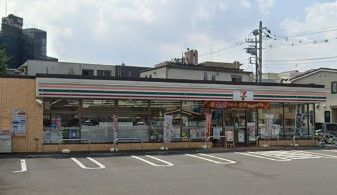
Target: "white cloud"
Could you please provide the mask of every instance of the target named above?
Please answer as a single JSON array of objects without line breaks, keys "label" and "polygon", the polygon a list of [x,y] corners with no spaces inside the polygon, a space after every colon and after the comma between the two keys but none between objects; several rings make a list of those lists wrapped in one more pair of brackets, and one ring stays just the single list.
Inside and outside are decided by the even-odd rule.
[{"label": "white cloud", "polygon": [[240,5],[246,8],[251,8],[252,7],[252,3],[251,0],[240,0]]},{"label": "white cloud", "polygon": [[257,0],[257,2],[262,13],[268,15],[270,13],[270,9],[272,8],[274,4],[274,0]]},{"label": "white cloud", "polygon": [[[335,56],[337,49],[337,31],[330,31],[332,32],[327,32],[315,34],[309,34],[297,37],[289,37],[287,41],[282,41],[270,42],[275,45],[285,45],[285,47],[278,47],[270,49],[267,47],[270,43],[266,43],[265,60],[286,59],[303,59],[321,57]],[[331,29],[331,27],[337,28],[337,0],[336,2],[320,3],[316,3],[306,8],[306,14],[304,20],[285,19],[281,25],[284,30],[284,35],[296,35],[316,31],[320,29]],[[337,68],[337,63],[336,59],[326,61],[313,61],[285,63],[279,62],[278,65],[269,65],[269,70],[281,69],[283,70],[292,69],[300,69],[304,70],[326,66],[325,67]],[[322,40],[324,39],[329,39],[328,43],[311,44],[316,40]],[[306,41],[306,45],[301,45],[297,46],[299,41]],[[294,47],[290,46],[292,43],[296,43]]]}]

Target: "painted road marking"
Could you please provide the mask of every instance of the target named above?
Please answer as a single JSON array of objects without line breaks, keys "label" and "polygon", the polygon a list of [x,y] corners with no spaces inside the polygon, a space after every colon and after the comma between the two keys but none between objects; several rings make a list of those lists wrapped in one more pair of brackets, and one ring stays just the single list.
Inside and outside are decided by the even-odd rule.
[{"label": "painted road marking", "polygon": [[207,158],[196,155],[190,154],[186,154],[184,155],[188,156],[200,159],[211,162],[217,164],[233,164],[233,162],[235,163],[237,162],[226,159],[222,158],[209,155],[204,155],[199,153],[199,155],[201,155],[213,158],[220,160],[226,161],[228,162],[222,162],[215,160],[214,160]]},{"label": "painted road marking", "polygon": [[324,151],[337,153],[337,150],[335,149],[329,149],[331,150],[327,149],[325,150]]},{"label": "painted road marking", "polygon": [[102,169],[106,168],[104,165],[92,158],[88,157],[86,157],[86,158],[96,164],[98,167],[87,167],[78,160],[75,158],[71,158],[71,160],[72,160],[80,167],[84,169]]},{"label": "painted road marking", "polygon": [[249,156],[258,158],[270,160],[275,161],[283,162],[288,161],[292,161],[289,159],[281,159],[283,158],[275,159],[263,156],[257,155],[255,155],[249,152],[247,153],[238,152],[238,154]]},{"label": "painted road marking", "polygon": [[212,158],[224,161],[229,162],[226,164],[234,164],[237,162],[232,160],[231,160],[219,157],[211,155],[199,153],[199,155],[200,155]]},{"label": "painted road marking", "polygon": [[311,159],[330,158],[336,159],[337,157],[333,155],[316,153],[312,152],[292,150],[293,151],[267,151],[251,152],[241,153],[243,152],[238,153],[240,154],[248,156],[275,161],[287,161],[296,160]]},{"label": "painted road marking", "polygon": [[25,159],[21,159],[20,162],[21,166],[21,170],[17,171],[12,171],[15,173],[17,173],[26,172],[27,170],[26,160]]},{"label": "painted road marking", "polygon": [[132,157],[139,160],[144,162],[153,166],[160,167],[168,166],[172,166],[175,165],[171,163],[155,157],[154,156],[146,155],[145,155],[146,157],[151,158],[157,161],[159,161],[165,164],[156,164],[143,158],[136,156],[130,156]]}]

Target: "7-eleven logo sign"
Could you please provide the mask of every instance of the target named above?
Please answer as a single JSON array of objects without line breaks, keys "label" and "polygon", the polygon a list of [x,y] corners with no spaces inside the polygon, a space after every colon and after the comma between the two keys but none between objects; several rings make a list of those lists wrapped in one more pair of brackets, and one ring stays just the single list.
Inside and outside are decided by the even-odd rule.
[{"label": "7-eleven logo sign", "polygon": [[245,89],[241,89],[239,90],[234,90],[233,93],[233,99],[236,101],[252,101],[254,99],[253,95],[253,91],[250,91]]}]

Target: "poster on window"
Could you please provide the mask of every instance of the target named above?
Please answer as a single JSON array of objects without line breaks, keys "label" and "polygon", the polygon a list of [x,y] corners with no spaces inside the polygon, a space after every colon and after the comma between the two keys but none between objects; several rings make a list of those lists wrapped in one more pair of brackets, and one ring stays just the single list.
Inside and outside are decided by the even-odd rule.
[{"label": "poster on window", "polygon": [[304,120],[304,114],[298,113],[297,112],[296,119],[296,123],[294,135],[297,136],[302,136],[303,132],[303,129],[305,125]]},{"label": "poster on window", "polygon": [[164,123],[163,125],[164,129],[163,127],[164,133],[164,142],[167,143],[171,142],[173,134],[173,127],[172,123],[173,121],[173,116],[171,115],[164,115]]},{"label": "poster on window", "polygon": [[214,127],[213,130],[213,139],[220,139],[220,135],[222,131],[222,127]]},{"label": "poster on window", "polygon": [[272,137],[273,127],[274,115],[272,114],[265,114],[265,132],[264,130],[265,135],[263,135],[263,137],[270,138]]},{"label": "poster on window", "polygon": [[20,109],[13,111],[12,120],[12,133],[15,135],[25,135],[26,131],[26,114],[24,110],[18,110]]},{"label": "poster on window", "polygon": [[248,137],[249,141],[255,141],[256,139],[256,135],[255,137],[256,131],[256,123],[254,122],[248,122],[247,125],[248,135],[249,135]]},{"label": "poster on window", "polygon": [[231,142],[233,142],[234,138],[234,135],[233,130],[227,130],[226,133],[226,141]]},{"label": "poster on window", "polygon": [[244,130],[238,130],[238,142],[241,143],[245,143],[245,134]]},{"label": "poster on window", "polygon": [[118,133],[119,129],[118,124],[118,115],[114,115],[113,118],[113,142],[115,142],[115,141],[118,137]]}]

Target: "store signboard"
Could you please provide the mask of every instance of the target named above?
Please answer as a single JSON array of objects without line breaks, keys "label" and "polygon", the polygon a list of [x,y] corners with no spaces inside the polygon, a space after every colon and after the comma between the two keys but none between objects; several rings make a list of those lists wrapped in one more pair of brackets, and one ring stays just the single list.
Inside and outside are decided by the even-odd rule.
[{"label": "store signboard", "polygon": [[251,91],[244,89],[240,89],[242,90],[234,90],[233,93],[233,99],[236,101],[253,101],[254,99],[254,95],[253,91]]},{"label": "store signboard", "polygon": [[16,111],[15,109],[12,115],[12,134],[15,135],[25,135],[26,131],[26,114],[24,110],[18,109]]},{"label": "store signboard", "polygon": [[213,130],[213,139],[220,139],[220,135],[222,130],[222,127],[214,127]]},{"label": "store signboard", "polygon": [[220,109],[224,108],[229,109],[270,109],[271,107],[270,103],[264,102],[238,102],[220,101],[210,101],[205,106],[212,109]]}]

